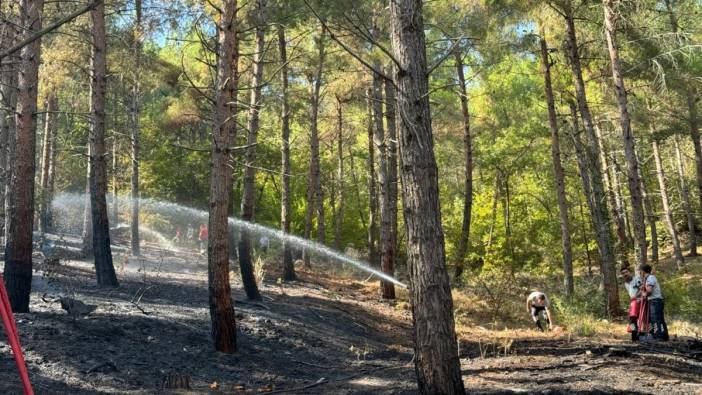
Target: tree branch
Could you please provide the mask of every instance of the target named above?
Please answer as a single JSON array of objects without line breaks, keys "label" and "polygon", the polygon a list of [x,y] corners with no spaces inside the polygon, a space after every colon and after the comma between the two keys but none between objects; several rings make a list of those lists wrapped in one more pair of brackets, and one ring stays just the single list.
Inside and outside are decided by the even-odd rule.
[{"label": "tree branch", "polygon": [[48,33],[71,21],[81,15],[93,9],[103,1],[101,0],[96,0],[66,16],[21,41],[12,47],[0,53],[0,61],[6,57],[9,56]]}]

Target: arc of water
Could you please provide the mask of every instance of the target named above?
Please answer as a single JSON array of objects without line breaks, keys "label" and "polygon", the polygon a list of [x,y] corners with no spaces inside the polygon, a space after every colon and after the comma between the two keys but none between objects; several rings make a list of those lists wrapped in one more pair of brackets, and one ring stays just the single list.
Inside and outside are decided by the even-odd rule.
[{"label": "arc of water", "polygon": [[[305,248],[319,255],[341,262],[349,264],[357,268],[406,289],[406,285],[393,277],[371,267],[367,263],[351,257],[317,242],[289,234],[279,230],[266,227],[262,225],[246,221],[233,217],[228,217],[229,224],[238,228],[244,228],[253,233],[266,236],[277,240],[281,242],[285,242]],[[139,199],[141,209],[168,215],[179,213],[186,214],[204,221],[208,217],[208,213],[202,210],[184,206],[169,202],[165,202],[147,198]],[[71,203],[77,203],[81,204],[85,201],[84,195],[68,193],[56,194],[52,205],[56,207],[67,206]],[[118,197],[118,205],[120,200],[127,201],[132,198],[126,197]],[[160,236],[170,244],[168,240],[159,233],[152,230],[153,234]]]}]

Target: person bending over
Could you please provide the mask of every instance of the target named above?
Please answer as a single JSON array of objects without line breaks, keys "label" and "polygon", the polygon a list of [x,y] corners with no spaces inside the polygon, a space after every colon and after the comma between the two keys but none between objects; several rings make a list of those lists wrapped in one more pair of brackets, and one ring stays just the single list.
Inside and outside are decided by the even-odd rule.
[{"label": "person bending over", "polygon": [[546,321],[549,327],[549,330],[552,329],[553,322],[550,310],[550,302],[547,296],[543,293],[538,291],[533,291],[527,298],[527,311],[530,313],[538,331],[543,331],[544,329],[540,321],[540,316],[541,312],[546,312]]}]

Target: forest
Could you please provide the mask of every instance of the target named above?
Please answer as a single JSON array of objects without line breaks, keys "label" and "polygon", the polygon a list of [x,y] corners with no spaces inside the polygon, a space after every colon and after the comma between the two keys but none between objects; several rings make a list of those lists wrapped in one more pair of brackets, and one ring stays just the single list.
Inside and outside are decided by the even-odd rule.
[{"label": "forest", "polygon": [[0,237],[2,241],[0,295],[5,337],[0,337],[0,392],[25,394],[268,393],[400,394],[519,393],[695,393],[702,390],[702,233],[702,3],[698,0],[250,0],[0,0]]}]

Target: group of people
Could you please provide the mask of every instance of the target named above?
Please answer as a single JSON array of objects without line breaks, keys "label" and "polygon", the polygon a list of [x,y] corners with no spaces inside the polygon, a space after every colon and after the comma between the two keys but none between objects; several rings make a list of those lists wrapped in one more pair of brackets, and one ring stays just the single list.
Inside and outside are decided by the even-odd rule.
[{"label": "group of people", "polygon": [[643,264],[638,267],[638,273],[633,273],[629,267],[625,266],[621,268],[620,272],[626,289],[630,298],[630,303],[628,315],[629,320],[629,324],[627,329],[631,334],[632,341],[637,341],[641,335],[647,336],[650,334],[654,339],[658,340],[667,341],[669,337],[667,326],[664,317],[664,301],[660,284],[656,276],[652,274],[652,267],[647,264]]},{"label": "group of people", "polygon": [[[632,341],[638,341],[641,336],[652,336],[653,339],[667,341],[669,337],[667,326],[664,317],[664,300],[659,281],[652,273],[652,267],[647,264],[643,264],[638,267],[638,273],[632,273],[631,269],[627,266],[622,267],[620,272],[626,289],[630,298],[630,304],[628,313],[629,323],[627,329],[631,334]],[[526,307],[532,318],[538,331],[544,331],[540,318],[540,314],[544,313],[549,330],[553,328],[553,320],[550,307],[550,301],[544,292],[534,291],[527,298]]]},{"label": "group of people", "polygon": [[[181,226],[177,226],[175,232],[175,237],[171,240],[175,244],[181,244],[186,243],[189,245],[193,245],[195,242],[194,236],[195,234],[195,230],[192,224],[188,224],[188,226],[186,230],[185,239],[183,237]],[[207,247],[207,243],[209,236],[209,232],[207,227],[203,222],[199,226],[198,238],[197,240],[199,252],[203,255]]]}]

